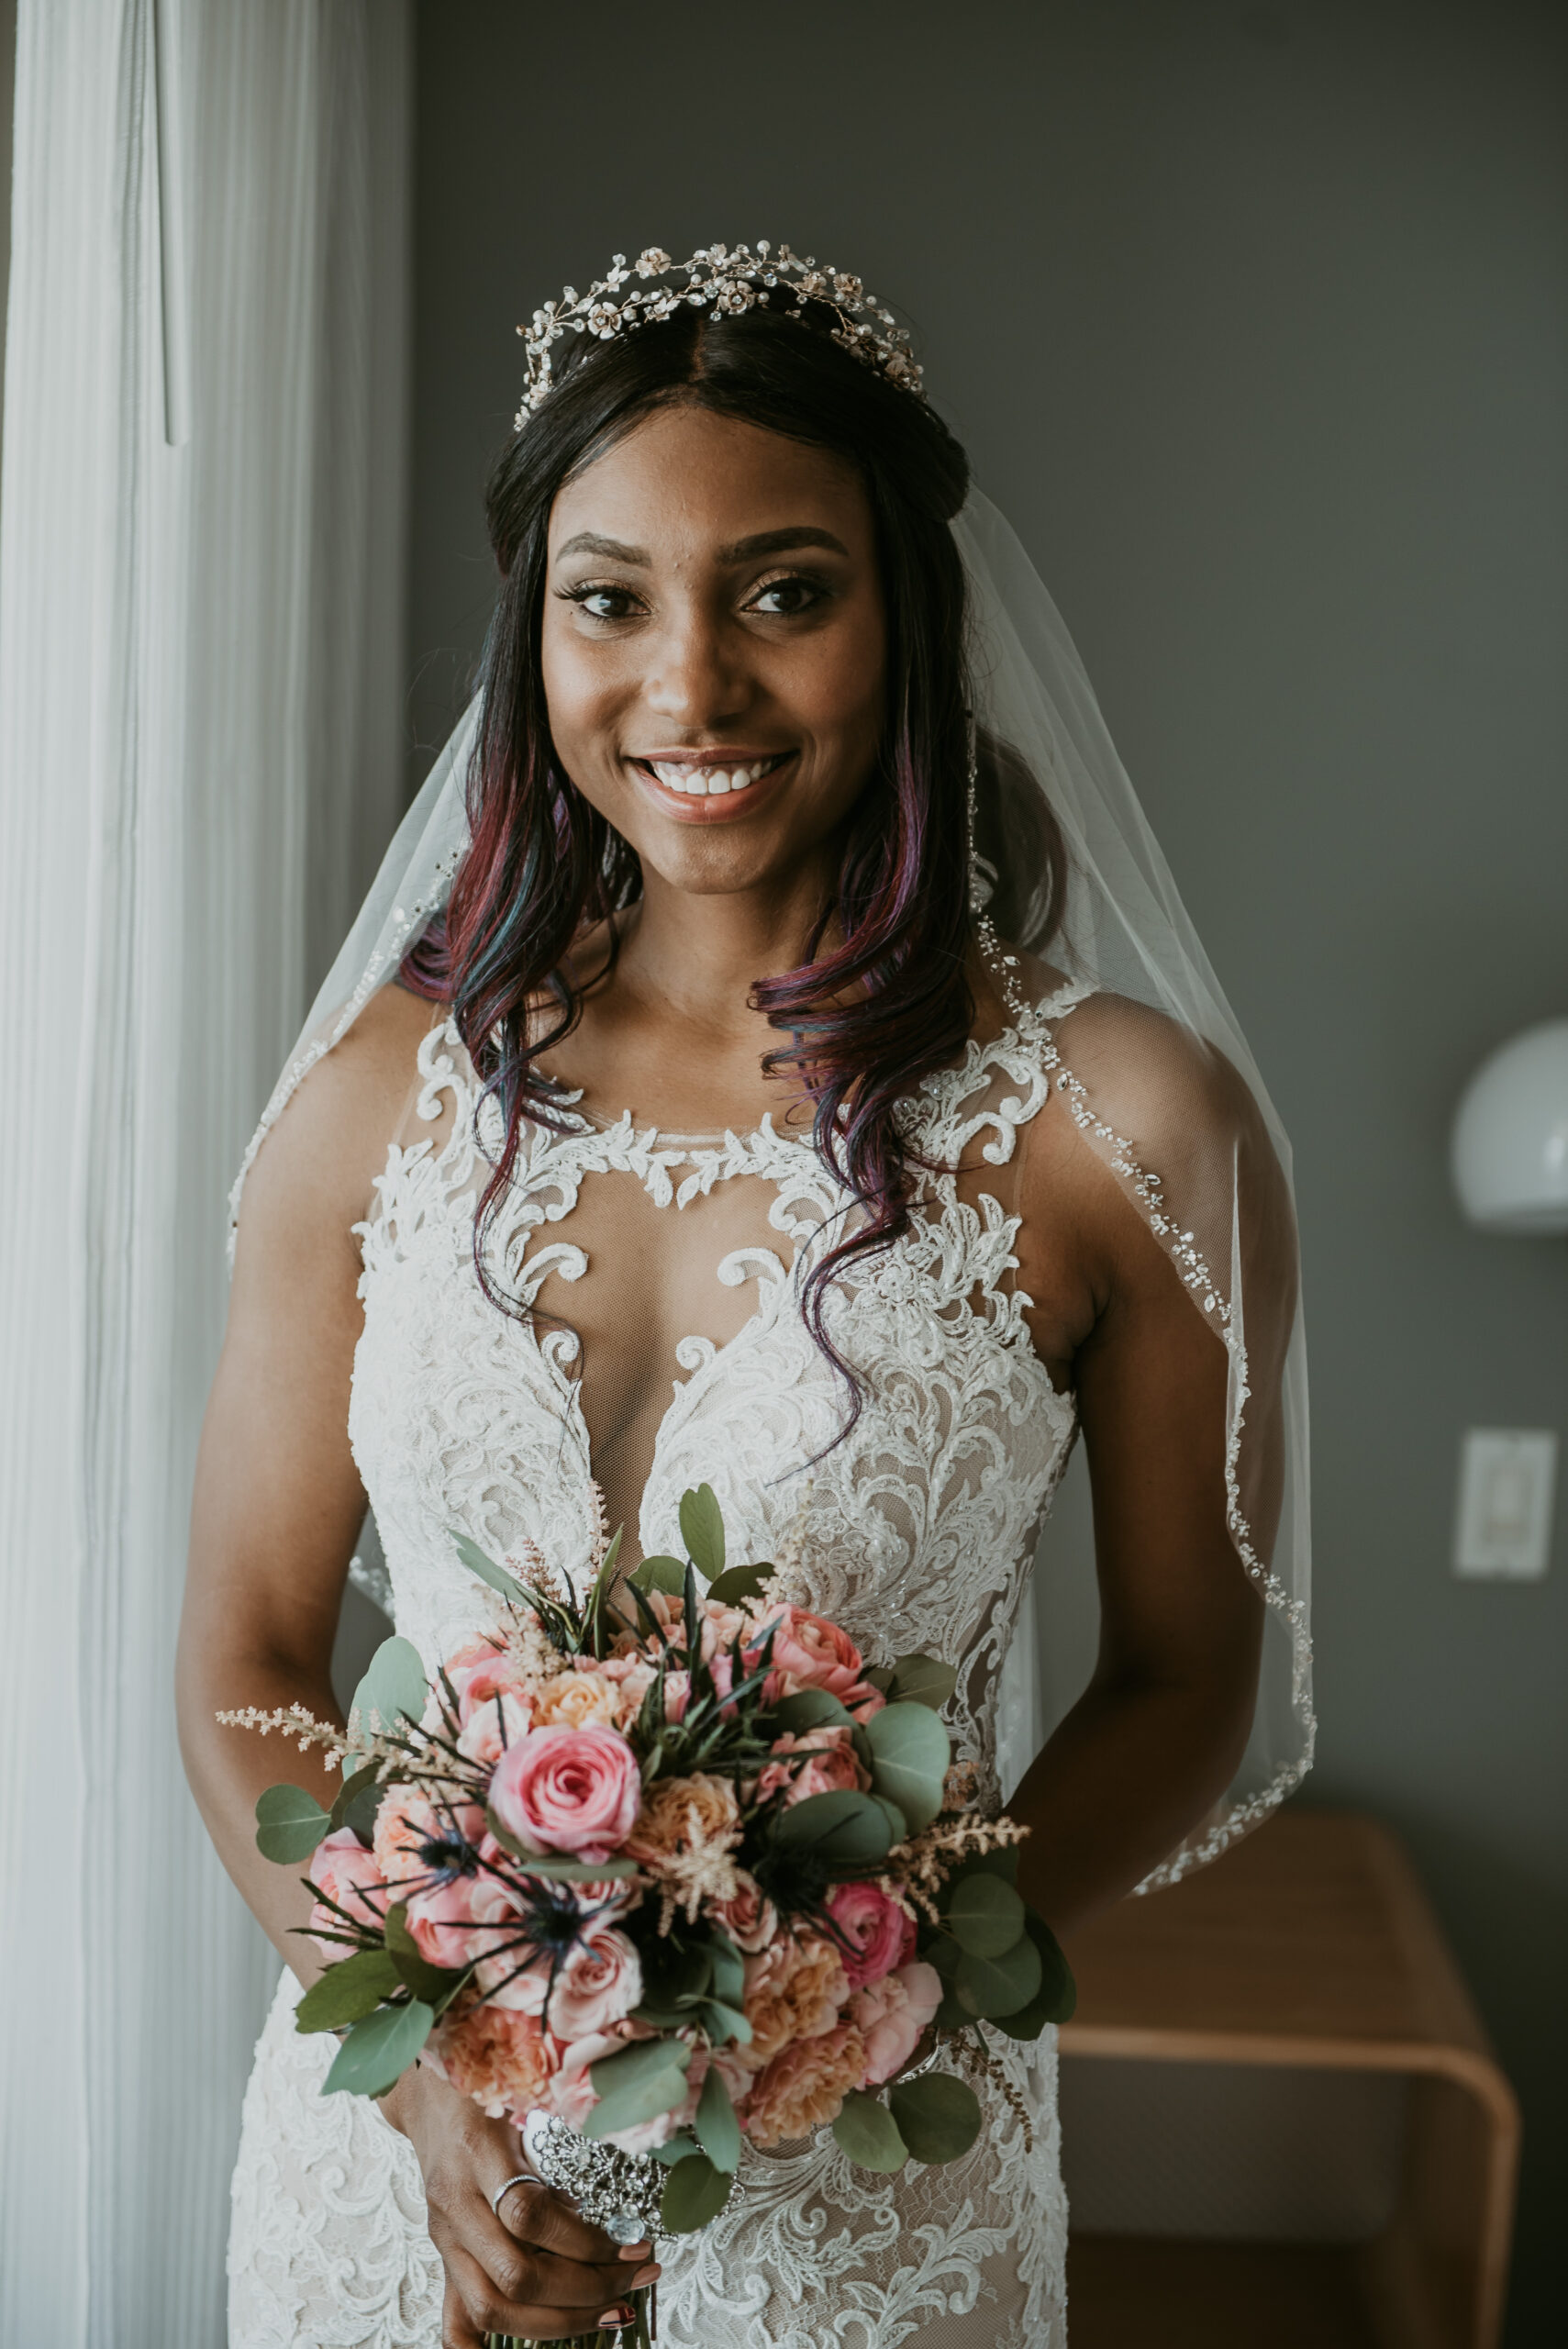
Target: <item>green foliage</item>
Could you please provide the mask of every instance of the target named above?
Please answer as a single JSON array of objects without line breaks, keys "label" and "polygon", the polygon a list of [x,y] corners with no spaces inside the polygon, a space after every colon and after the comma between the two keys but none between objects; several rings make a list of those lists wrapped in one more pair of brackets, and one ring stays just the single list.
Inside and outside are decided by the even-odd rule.
[{"label": "green foliage", "polygon": [[590,2066],[590,2081],[598,2100],[584,2124],[584,2134],[595,2140],[638,2125],[673,2110],[684,2100],[686,2090],[684,2075],[691,2051],[684,2042],[659,2039],[632,2043]]},{"label": "green foliage", "polygon": [[771,1709],[771,1717],[778,1725],[780,1731],[799,1735],[822,1726],[838,1726],[851,1723],[852,1717],[838,1698],[826,1690],[812,1688],[781,1698]]},{"label": "green foliage", "polygon": [[727,1568],[710,1583],[706,1595],[709,1598],[727,1605],[737,1605],[762,1598],[776,1569],[772,1561]]},{"label": "green foliage", "polygon": [[717,2170],[731,2175],[739,2164],[742,2137],[731,2100],[719,2072],[711,2065],[705,2076],[694,2123],[702,2150]]},{"label": "green foliage", "polygon": [[417,1998],[400,2006],[383,2006],[352,2025],[323,2084],[322,2094],[347,2091],[373,2097],[384,2094],[417,2057],[436,2020],[431,2007]]},{"label": "green foliage", "polygon": [[369,2014],[399,1987],[400,1976],[392,1957],[383,1949],[367,1950],[331,1965],[304,1993],[295,2010],[295,2030],[303,2035],[342,2028]]},{"label": "green foliage", "polygon": [[924,1704],[890,1703],[864,1726],[873,1752],[873,1787],[901,1809],[912,1832],[917,1833],[935,1818],[941,1806],[944,1781],[951,1758],[949,1737],[939,1717]]},{"label": "green foliage", "polygon": [[1046,2024],[1070,2021],[1076,2006],[1075,1982],[1063,1953],[1048,1925],[1033,1910],[1026,1911],[1026,1931],[1040,1959],[1041,1977],[1034,1996],[1013,2012],[993,2017],[994,2026],[1013,2039],[1036,2040]]},{"label": "green foliage", "polygon": [[894,2086],[889,2094],[892,2114],[911,2157],[926,2165],[940,2165],[958,2159],[973,2144],[982,2126],[980,2101],[970,2085],[950,2074],[932,2072]]},{"label": "green foliage", "polygon": [[572,1882],[595,1882],[630,1876],[637,1873],[636,1863],[627,1858],[613,1858],[593,1863],[571,1859],[562,1854],[535,1853],[518,1841],[490,1807],[486,1806],[485,1818],[488,1829],[504,1850],[523,1867],[528,1875],[552,1881]]},{"label": "green foliage", "polygon": [[517,1603],[523,1603],[527,1596],[522,1586],[513,1575],[494,1562],[466,1535],[453,1532],[451,1538],[461,1562],[480,1579],[506,1598]]},{"label": "green foliage", "polygon": [[657,1590],[677,1597],[684,1591],[685,1569],[684,1563],[671,1556],[657,1554],[646,1558],[628,1578],[631,1586],[646,1594]]},{"label": "green foliage", "polygon": [[998,1876],[978,1872],[963,1879],[952,1888],[946,1910],[948,1928],[962,1950],[981,1957],[1000,1958],[1022,1939],[1025,1932],[1026,1907],[1014,1887]]},{"label": "green foliage", "polygon": [[710,2222],[727,2204],[731,2186],[731,2176],[715,2165],[706,2154],[699,2152],[684,2157],[670,2172],[661,2204],[661,2218],[665,2228],[675,2234],[697,2231]]},{"label": "green foliage", "polygon": [[393,1734],[406,1721],[417,1724],[423,1713],[428,1695],[423,1664],[417,1650],[406,1639],[395,1635],[380,1644],[354,1694],[350,1712],[358,1712],[361,1734]]},{"label": "green foliage", "polygon": [[859,2166],[888,2175],[902,2168],[910,2152],[890,2110],[878,2098],[862,2090],[851,2090],[832,2125],[835,2139],[849,2159]]},{"label": "green foliage", "polygon": [[259,1797],[255,1808],[258,1850],[270,1861],[285,1864],[297,1863],[308,1857],[329,1831],[329,1815],[306,1789],[285,1782],[269,1787]]},{"label": "green foliage", "polygon": [[918,1653],[895,1658],[890,1681],[884,1691],[890,1702],[915,1702],[938,1710],[951,1698],[957,1683],[957,1671],[954,1665]]},{"label": "green foliage", "polygon": [[953,1980],[953,1996],[972,2018],[995,2019],[1013,2014],[1034,1998],[1043,1977],[1040,1954],[1026,1933],[1000,1956],[984,1956],[966,1951],[962,1954]]},{"label": "green foliage", "polygon": [[399,1978],[416,1997],[428,2001],[439,2012],[448,2002],[468,1969],[443,1968],[428,1961],[420,1952],[408,1925],[406,1906],[399,1904],[388,1908],[384,1923],[386,1951],[396,1967]]},{"label": "green foliage", "polygon": [[775,1842],[785,1851],[809,1851],[833,1867],[866,1866],[885,1857],[890,1846],[890,1827],[885,1812],[873,1798],[851,1789],[837,1789],[807,1798],[784,1810],[775,1828]]},{"label": "green foliage", "polygon": [[707,1585],[712,1583],[724,1572],[726,1560],[724,1526],[721,1510],[711,1487],[705,1483],[683,1495],[679,1507],[680,1530],[690,1559]]}]

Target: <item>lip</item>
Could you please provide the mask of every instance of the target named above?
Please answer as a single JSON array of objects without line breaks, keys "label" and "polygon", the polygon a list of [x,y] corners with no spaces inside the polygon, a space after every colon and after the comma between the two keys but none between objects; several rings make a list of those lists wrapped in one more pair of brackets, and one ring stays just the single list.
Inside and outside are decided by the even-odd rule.
[{"label": "lip", "polygon": [[[738,820],[771,798],[788,777],[796,761],[796,751],[742,746],[728,746],[717,750],[675,749],[629,755],[626,762],[647,797],[665,815],[684,823],[711,824]],[[771,772],[740,790],[716,796],[690,795],[665,785],[653,771],[653,763],[712,772],[758,764],[771,759],[778,762]]]}]

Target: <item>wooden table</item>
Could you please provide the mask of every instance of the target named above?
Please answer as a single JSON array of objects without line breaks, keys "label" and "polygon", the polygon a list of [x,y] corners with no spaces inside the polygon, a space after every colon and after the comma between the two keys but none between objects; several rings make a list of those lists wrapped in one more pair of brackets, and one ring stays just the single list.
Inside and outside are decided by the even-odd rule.
[{"label": "wooden table", "polygon": [[1282,2245],[1074,2234],[1069,2259],[1071,2349],[1497,2349],[1518,2160],[1518,2105],[1421,1887],[1396,1840],[1372,1819],[1290,1807],[1219,1860],[1172,1889],[1125,1902],[1077,1936],[1070,1951],[1080,1989],[1077,2016],[1060,2034],[1064,2058],[1402,2075],[1410,2084],[1400,2183],[1390,2223],[1372,2240],[1355,2244]]}]

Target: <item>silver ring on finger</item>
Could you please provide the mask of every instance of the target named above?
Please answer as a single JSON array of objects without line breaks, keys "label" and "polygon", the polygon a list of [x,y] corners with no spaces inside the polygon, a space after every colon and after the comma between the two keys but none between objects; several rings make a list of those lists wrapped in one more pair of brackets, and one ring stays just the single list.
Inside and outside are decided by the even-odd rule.
[{"label": "silver ring on finger", "polygon": [[506,2194],[518,2183],[534,2183],[532,2172],[519,2172],[508,2177],[491,2199],[493,2214],[499,2218],[499,2207]]}]

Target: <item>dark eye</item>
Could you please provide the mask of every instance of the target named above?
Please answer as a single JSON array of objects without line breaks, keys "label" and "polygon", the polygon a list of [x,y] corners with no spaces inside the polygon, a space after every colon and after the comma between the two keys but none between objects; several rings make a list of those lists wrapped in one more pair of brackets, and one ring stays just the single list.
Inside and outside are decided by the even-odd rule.
[{"label": "dark eye", "polygon": [[823,591],[817,582],[804,576],[792,576],[769,582],[755,594],[748,607],[765,616],[794,617],[810,609],[821,600]]},{"label": "dark eye", "polygon": [[621,586],[600,584],[573,587],[564,591],[566,597],[596,619],[610,621],[627,618],[637,607],[637,599],[632,591]]}]

